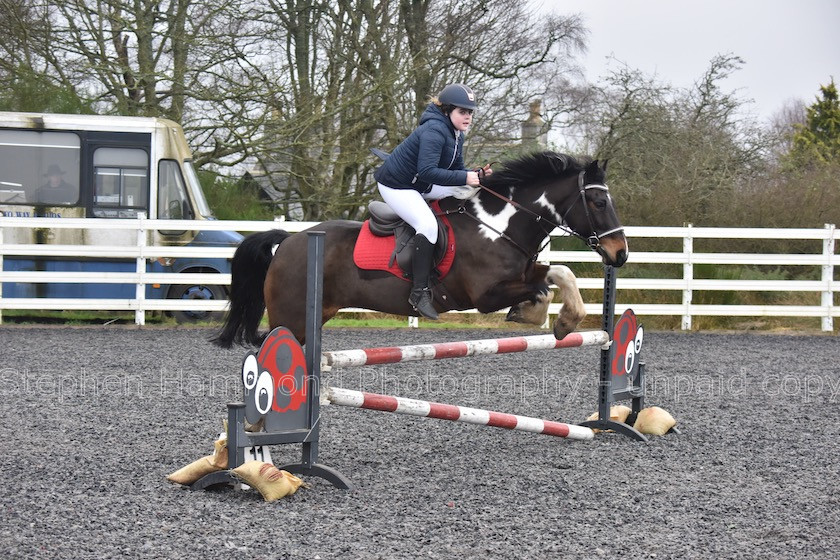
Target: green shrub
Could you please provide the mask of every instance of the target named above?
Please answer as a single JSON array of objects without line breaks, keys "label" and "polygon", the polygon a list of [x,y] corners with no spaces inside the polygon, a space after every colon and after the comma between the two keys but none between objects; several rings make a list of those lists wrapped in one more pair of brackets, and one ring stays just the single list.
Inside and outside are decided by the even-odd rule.
[{"label": "green shrub", "polygon": [[236,180],[224,177],[211,172],[202,171],[198,174],[209,205],[218,219],[225,220],[265,221],[274,219],[274,211],[272,205],[262,201],[257,197],[258,189],[243,180]]}]

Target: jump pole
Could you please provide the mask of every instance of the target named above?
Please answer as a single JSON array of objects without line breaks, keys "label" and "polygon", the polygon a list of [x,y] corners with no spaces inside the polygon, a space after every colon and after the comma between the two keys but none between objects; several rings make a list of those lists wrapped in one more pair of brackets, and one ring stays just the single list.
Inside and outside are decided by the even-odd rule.
[{"label": "jump pole", "polygon": [[334,405],[366,409],[480,425],[554,436],[577,440],[591,440],[594,436],[593,430],[585,427],[558,422],[511,414],[433,402],[330,387],[325,387],[323,397],[328,402]]},{"label": "jump pole", "polygon": [[557,340],[553,335],[540,335],[443,343],[371,348],[326,352],[322,356],[322,366],[335,367],[348,367],[465,357],[490,354],[498,354],[607,344],[610,339],[606,331],[583,331],[571,333],[561,340]]}]

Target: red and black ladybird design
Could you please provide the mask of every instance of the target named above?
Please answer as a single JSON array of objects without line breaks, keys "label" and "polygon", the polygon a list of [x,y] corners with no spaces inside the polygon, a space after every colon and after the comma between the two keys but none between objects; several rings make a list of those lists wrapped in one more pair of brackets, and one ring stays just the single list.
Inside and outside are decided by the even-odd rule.
[{"label": "red and black ladybird design", "polygon": [[279,413],[298,410],[307,401],[306,368],[305,356],[301,346],[288,329],[277,326],[266,338],[257,353],[249,352],[243,361],[242,372],[246,419],[251,423],[256,423],[260,418],[273,411]]},{"label": "red and black ladybird design", "polygon": [[[614,383],[619,382],[614,386],[614,390],[629,386],[638,373],[638,368],[644,335],[644,331],[632,309],[627,309],[621,316],[615,326],[613,336],[613,344],[615,349],[611,364],[611,373]],[[623,378],[624,382],[618,381],[618,378]]]}]

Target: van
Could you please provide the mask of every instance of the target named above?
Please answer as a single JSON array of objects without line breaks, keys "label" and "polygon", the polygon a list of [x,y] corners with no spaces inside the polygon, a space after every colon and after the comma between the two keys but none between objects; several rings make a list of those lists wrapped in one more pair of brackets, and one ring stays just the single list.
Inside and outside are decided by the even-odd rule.
[{"label": "van", "polygon": [[[202,191],[182,128],[175,122],[161,118],[0,112],[0,216],[107,219],[146,217],[167,220],[215,220]],[[121,230],[4,227],[3,244],[33,244],[134,246],[137,242],[135,231]],[[134,298],[136,286],[127,284],[5,282],[2,286],[2,298]],[[136,272],[136,260],[103,258],[6,256],[3,260],[3,271]],[[173,230],[148,231],[147,245],[221,247],[237,246],[243,237],[236,232]],[[230,273],[230,259],[208,258],[155,259],[147,263],[148,272],[198,272]],[[177,285],[147,285],[146,298],[228,299],[223,285],[188,284]],[[193,321],[206,318],[209,312],[172,312],[179,321]]]}]

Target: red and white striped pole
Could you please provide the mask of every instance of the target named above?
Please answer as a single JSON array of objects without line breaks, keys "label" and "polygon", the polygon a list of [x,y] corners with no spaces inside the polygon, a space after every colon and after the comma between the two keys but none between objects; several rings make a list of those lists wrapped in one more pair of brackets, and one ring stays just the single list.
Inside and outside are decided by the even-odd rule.
[{"label": "red and white striped pole", "polygon": [[562,437],[578,440],[592,440],[595,433],[589,428],[552,421],[504,413],[392,396],[357,391],[333,387],[325,387],[324,396],[326,401],[335,405],[367,409],[481,425]]},{"label": "red and white striped pole", "polygon": [[331,367],[345,367],[462,357],[487,354],[498,354],[607,344],[610,336],[604,331],[584,331],[571,333],[559,341],[552,334],[493,339],[489,339],[443,343],[347,350],[322,353],[322,364]]}]

